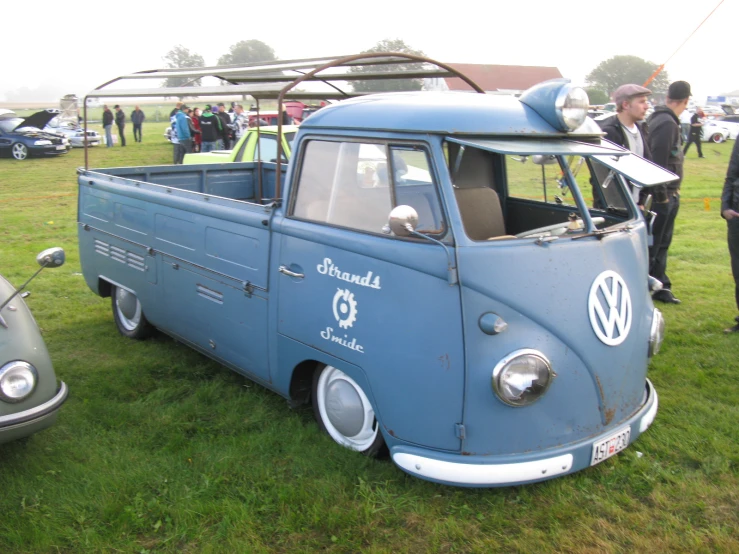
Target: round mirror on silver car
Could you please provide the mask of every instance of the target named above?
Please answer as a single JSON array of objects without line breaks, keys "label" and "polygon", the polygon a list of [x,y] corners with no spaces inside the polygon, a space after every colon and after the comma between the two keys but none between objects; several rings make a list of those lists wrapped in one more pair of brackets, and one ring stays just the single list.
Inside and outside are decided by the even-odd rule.
[{"label": "round mirror on silver car", "polygon": [[390,213],[388,223],[391,231],[397,236],[410,236],[412,231],[414,231],[418,223],[418,215],[416,211],[413,207],[406,205],[398,205]]},{"label": "round mirror on silver car", "polygon": [[41,252],[37,255],[36,260],[39,265],[43,267],[59,267],[65,263],[65,251],[60,247],[52,247]]}]

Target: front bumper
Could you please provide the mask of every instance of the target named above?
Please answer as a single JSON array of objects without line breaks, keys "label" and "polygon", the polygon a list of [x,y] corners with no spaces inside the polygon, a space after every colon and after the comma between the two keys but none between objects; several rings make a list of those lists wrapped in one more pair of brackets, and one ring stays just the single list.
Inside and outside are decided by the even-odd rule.
[{"label": "front bumper", "polygon": [[631,439],[629,445],[652,424],[658,409],[658,399],[656,391],[648,379],[646,401],[637,412],[625,421],[598,436],[541,452],[518,455],[496,456],[463,456],[459,454],[448,454],[411,446],[399,445],[391,448],[391,457],[398,466],[409,474],[431,481],[458,486],[479,487],[507,486],[541,481],[582,470],[590,466],[593,445],[612,434],[615,429],[631,426]]},{"label": "front bumper", "polygon": [[0,416],[0,443],[6,442],[27,436],[50,426],[55,422],[59,409],[66,400],[68,396],[68,386],[61,381],[59,389],[54,397],[48,401],[33,408],[17,413]]}]

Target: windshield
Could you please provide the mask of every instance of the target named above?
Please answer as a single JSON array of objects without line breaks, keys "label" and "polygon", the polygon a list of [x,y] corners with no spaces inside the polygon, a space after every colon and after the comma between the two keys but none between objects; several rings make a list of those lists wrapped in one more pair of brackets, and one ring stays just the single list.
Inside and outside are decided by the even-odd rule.
[{"label": "windshield", "polygon": [[[534,154],[530,144],[520,148],[523,154],[515,154],[512,142],[484,145],[501,149],[504,153],[471,146],[483,145],[483,141],[472,142],[451,141],[446,143],[450,175],[454,186],[456,199],[467,235],[474,240],[488,240],[498,238],[526,238],[546,236],[574,237],[588,232],[615,227],[636,219],[639,213],[631,189],[625,178],[597,159],[598,146],[589,147],[581,144],[542,147],[546,153]],[[582,154],[563,155],[568,149]]]},{"label": "windshield", "polygon": [[15,118],[11,119],[4,119],[0,120],[0,130],[7,132],[11,132],[24,120],[21,118]]}]

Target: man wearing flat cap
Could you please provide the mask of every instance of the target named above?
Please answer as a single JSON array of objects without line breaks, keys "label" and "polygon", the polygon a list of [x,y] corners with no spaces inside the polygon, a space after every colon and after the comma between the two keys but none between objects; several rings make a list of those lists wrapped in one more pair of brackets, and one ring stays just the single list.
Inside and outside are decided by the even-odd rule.
[{"label": "man wearing flat cap", "polygon": [[683,162],[682,139],[679,117],[687,107],[691,93],[690,84],[684,81],[676,81],[669,85],[665,106],[657,106],[648,121],[649,135],[648,140],[653,162],[678,175],[678,179],[661,187],[654,187],[654,201],[651,208],[656,214],[653,230],[653,245],[649,248],[650,264],[649,274],[663,283],[663,289],[652,294],[652,298],[661,302],[679,304],[680,300],[675,297],[672,291],[672,283],[666,273],[668,250],[672,240],[675,222],[679,208],[679,191],[683,173]]},{"label": "man wearing flat cap", "polygon": [[607,139],[646,159],[651,159],[651,156],[645,130],[642,124],[649,106],[647,98],[652,94],[650,90],[635,84],[627,84],[619,87],[612,95],[617,111],[616,115],[597,122],[606,134]]}]

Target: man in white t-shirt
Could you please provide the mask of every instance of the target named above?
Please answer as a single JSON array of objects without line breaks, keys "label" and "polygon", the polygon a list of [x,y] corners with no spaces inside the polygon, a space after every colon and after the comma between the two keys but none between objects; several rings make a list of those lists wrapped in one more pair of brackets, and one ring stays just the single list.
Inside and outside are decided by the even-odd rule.
[{"label": "man in white t-shirt", "polygon": [[[652,91],[636,84],[627,84],[617,88],[612,97],[617,107],[617,114],[597,122],[603,131],[606,139],[627,149],[641,157],[651,161],[651,153],[643,124],[649,105],[647,100]],[[632,185],[632,195],[637,203],[640,203],[640,190]]]},{"label": "man in white t-shirt", "polygon": [[606,135],[607,139],[621,146],[646,159],[651,159],[651,155],[641,122],[646,118],[646,113],[649,108],[648,97],[651,93],[650,89],[634,84],[629,84],[618,87],[612,96],[617,108],[617,115],[598,122]]}]

